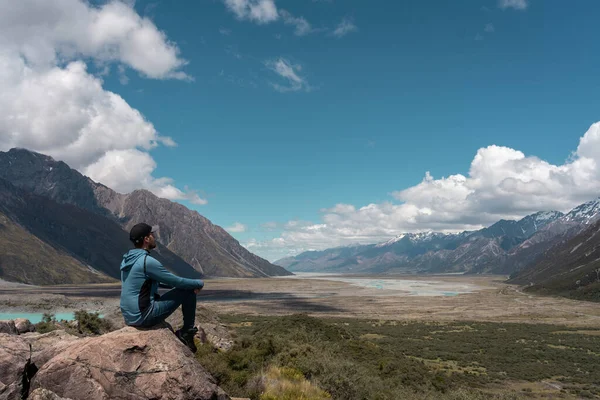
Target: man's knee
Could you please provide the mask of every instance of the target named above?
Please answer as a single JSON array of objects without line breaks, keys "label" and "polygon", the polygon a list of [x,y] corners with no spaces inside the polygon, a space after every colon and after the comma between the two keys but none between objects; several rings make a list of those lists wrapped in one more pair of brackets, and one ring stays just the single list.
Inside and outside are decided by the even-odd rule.
[{"label": "man's knee", "polygon": [[195,297],[196,297],[196,295],[193,289],[176,289],[178,292],[180,296],[188,298]]}]

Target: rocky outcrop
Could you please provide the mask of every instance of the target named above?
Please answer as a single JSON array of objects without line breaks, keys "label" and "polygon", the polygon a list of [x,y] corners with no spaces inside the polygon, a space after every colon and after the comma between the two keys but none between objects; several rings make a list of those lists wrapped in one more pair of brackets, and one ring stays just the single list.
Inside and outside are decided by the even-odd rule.
[{"label": "rocky outcrop", "polygon": [[169,328],[158,328],[143,330],[127,327],[101,336],[80,338],[59,330],[43,334],[31,332],[19,335],[0,333],[0,400],[27,398],[40,400],[153,399],[196,399],[225,400],[230,398],[216,383],[213,377],[204,370],[187,347],[181,343]]},{"label": "rocky outcrop", "polygon": [[35,331],[34,325],[27,319],[22,318],[18,318],[13,320],[0,320],[0,333],[3,333],[17,335],[29,332]]},{"label": "rocky outcrop", "polygon": [[30,356],[29,345],[18,336],[12,334],[0,333],[0,400],[6,400],[19,399],[23,390],[23,380],[24,372]]},{"label": "rocky outcrop", "polygon": [[233,346],[234,342],[229,332],[225,326],[221,324],[211,323],[202,323],[197,325],[198,330],[196,337],[203,343],[209,343],[217,349],[223,351],[229,351]]},{"label": "rocky outcrop", "polygon": [[18,333],[17,329],[13,320],[0,320],[0,333],[9,334],[13,335],[18,334]]},{"label": "rocky outcrop", "polygon": [[191,352],[167,329],[138,330],[129,326],[120,330],[96,337],[80,339],[73,345],[67,347],[44,364],[33,378],[31,389],[43,388],[49,390],[62,397],[90,400],[121,399],[201,399],[222,400],[229,399],[228,395],[217,386],[214,380],[194,358]]},{"label": "rocky outcrop", "polygon": [[38,367],[59,353],[79,338],[62,331],[54,331],[45,334],[33,333],[27,333],[22,335],[8,334],[0,334],[0,400],[18,399],[28,392],[29,379],[36,373]]},{"label": "rocky outcrop", "polygon": [[27,319],[21,318],[19,318],[14,320],[15,327],[16,329],[18,334],[22,334],[35,331],[35,328],[33,324]]}]

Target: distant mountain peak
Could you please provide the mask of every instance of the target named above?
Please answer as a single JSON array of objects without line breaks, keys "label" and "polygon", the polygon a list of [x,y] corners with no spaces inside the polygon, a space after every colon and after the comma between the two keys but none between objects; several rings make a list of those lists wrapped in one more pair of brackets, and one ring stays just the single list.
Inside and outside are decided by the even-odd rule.
[{"label": "distant mountain peak", "polygon": [[451,236],[451,234],[447,234],[438,232],[430,231],[424,231],[422,232],[410,233],[406,233],[400,234],[393,238],[385,242],[379,243],[374,247],[379,248],[389,246],[401,240],[406,238],[412,242],[425,242],[430,241],[437,238],[443,238],[441,237]]},{"label": "distant mountain peak", "polygon": [[564,216],[564,214],[558,211],[541,211],[528,216],[533,218],[537,221],[541,221],[554,220],[563,216]]},{"label": "distant mountain peak", "polygon": [[383,247],[388,246],[399,241],[403,239],[407,234],[400,234],[389,240],[388,241],[377,244],[375,247],[379,248]]},{"label": "distant mountain peak", "polygon": [[588,224],[597,220],[600,216],[600,197],[582,204],[576,207],[564,216],[564,220],[568,222],[577,222],[581,223]]}]

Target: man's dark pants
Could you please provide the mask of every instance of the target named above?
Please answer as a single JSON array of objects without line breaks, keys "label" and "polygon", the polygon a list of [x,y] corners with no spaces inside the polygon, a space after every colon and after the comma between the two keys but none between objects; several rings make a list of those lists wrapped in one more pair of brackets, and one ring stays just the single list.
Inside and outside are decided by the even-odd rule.
[{"label": "man's dark pants", "polygon": [[142,326],[147,327],[153,326],[164,321],[167,318],[181,305],[183,316],[183,325],[182,330],[185,331],[193,328],[195,321],[195,314],[197,301],[196,294],[193,290],[173,289],[153,301],[153,305],[145,314]]}]

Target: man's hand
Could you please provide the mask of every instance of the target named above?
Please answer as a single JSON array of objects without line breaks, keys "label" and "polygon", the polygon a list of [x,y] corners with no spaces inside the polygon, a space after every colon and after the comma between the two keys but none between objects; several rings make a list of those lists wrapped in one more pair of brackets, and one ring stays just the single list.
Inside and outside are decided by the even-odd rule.
[{"label": "man's hand", "polygon": [[194,288],[194,293],[197,294],[200,292],[201,288],[196,288],[195,290]]}]

